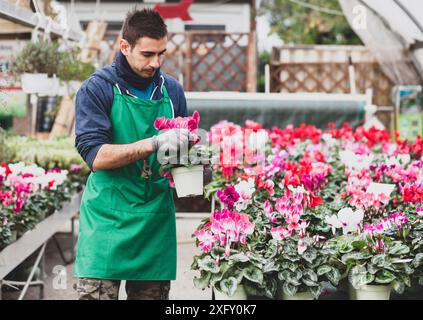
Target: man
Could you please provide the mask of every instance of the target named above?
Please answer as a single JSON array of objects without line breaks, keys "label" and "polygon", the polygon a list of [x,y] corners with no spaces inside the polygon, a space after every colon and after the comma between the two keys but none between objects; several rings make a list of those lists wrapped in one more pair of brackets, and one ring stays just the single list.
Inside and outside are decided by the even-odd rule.
[{"label": "man", "polygon": [[166,178],[161,177],[158,171],[161,164],[157,161],[157,150],[180,151],[188,146],[188,133],[187,129],[175,129],[159,135],[153,124],[157,117],[187,116],[186,100],[182,87],[176,80],[160,71],[161,65],[167,42],[167,27],[159,14],[149,9],[135,10],[127,14],[123,29],[123,38],[120,42],[120,50],[113,64],[98,71],[85,81],[76,97],[76,147],[92,171],[83,194],[80,212],[80,225],[75,274],[78,279],[76,287],[79,299],[117,299],[121,280],[127,280],[126,291],[129,299],[169,299],[170,281],[176,279],[176,223],[172,192]]}]

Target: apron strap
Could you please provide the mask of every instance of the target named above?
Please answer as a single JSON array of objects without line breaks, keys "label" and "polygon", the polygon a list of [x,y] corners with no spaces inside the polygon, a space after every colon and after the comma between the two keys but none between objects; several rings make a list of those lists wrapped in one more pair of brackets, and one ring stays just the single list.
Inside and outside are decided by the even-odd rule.
[{"label": "apron strap", "polygon": [[138,97],[131,93],[130,92],[127,88],[123,87],[121,88],[117,82],[115,85],[117,89],[119,92],[119,94],[125,93],[125,94],[130,96],[134,98],[138,98]]},{"label": "apron strap", "polygon": [[116,86],[118,91],[120,92],[118,93],[122,95],[122,92],[117,82],[115,85]]},{"label": "apron strap", "polygon": [[[175,118],[175,111],[173,103],[164,84],[164,79],[163,75],[159,76],[162,78],[162,83],[160,89],[161,92],[164,97],[168,99],[171,106],[172,114],[172,118]],[[123,88],[125,93],[130,96],[135,98],[139,98],[138,97],[129,92],[129,90],[125,88]],[[117,82],[115,85],[120,94],[122,95],[122,90]],[[151,97],[150,96],[150,100],[151,100],[157,87],[153,90]]]},{"label": "apron strap", "polygon": [[164,86],[164,79],[162,75],[161,77],[163,78],[163,82],[161,86],[161,91],[164,97],[168,99],[171,107],[172,113],[172,118],[175,118],[175,112],[173,103],[170,97],[169,96],[166,86]]}]

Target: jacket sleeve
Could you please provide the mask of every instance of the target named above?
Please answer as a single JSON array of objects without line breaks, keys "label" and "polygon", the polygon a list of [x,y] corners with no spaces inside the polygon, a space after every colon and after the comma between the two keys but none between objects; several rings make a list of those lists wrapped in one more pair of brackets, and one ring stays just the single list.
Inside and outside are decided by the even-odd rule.
[{"label": "jacket sleeve", "polygon": [[102,145],[112,143],[112,128],[110,116],[113,100],[113,90],[111,84],[101,79],[95,77],[91,77],[83,84],[77,94],[76,98],[75,113],[76,111],[75,130],[76,136],[75,145],[79,153],[87,164],[91,171],[94,160],[99,150]]},{"label": "jacket sleeve", "polygon": [[177,115],[175,113],[175,116],[187,117],[188,115],[187,107],[187,103],[184,91],[182,87],[178,82],[177,85],[177,92],[178,106],[179,106],[178,110]]},{"label": "jacket sleeve", "polygon": [[181,116],[179,117],[184,117],[188,116],[187,105],[187,103],[183,88],[181,84],[172,77],[168,75],[167,74],[165,78],[166,80],[165,85],[168,90],[170,99],[171,99],[173,105],[174,111],[174,116],[176,117]]}]

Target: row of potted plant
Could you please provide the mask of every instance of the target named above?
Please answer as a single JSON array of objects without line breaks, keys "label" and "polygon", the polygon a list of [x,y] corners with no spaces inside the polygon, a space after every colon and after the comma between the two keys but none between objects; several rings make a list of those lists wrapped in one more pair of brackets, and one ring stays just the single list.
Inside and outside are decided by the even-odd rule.
[{"label": "row of potted plant", "polygon": [[23,162],[6,164],[2,162],[0,165],[0,249],[15,241],[27,231],[32,229],[41,221],[56,211],[62,209],[63,203],[70,200],[71,196],[82,189],[80,173],[82,169],[80,165],[73,165],[67,170],[63,170],[57,167],[52,169],[46,170],[36,165],[27,165]]},{"label": "row of potted plant", "polygon": [[[71,95],[76,92],[78,85],[74,83],[79,83],[85,80],[96,70],[92,64],[83,62],[78,59],[81,50],[77,47],[70,48],[66,48],[60,45],[57,41],[44,40],[40,40],[36,42],[28,42],[19,53],[15,56],[11,62],[11,71],[13,75],[21,80],[23,91],[30,94],[33,93],[55,95],[61,92],[61,95]],[[65,85],[63,88],[59,87],[61,82]]]},{"label": "row of potted plant", "polygon": [[[227,298],[235,295],[242,287],[244,295],[271,298],[318,298],[340,289],[348,283],[352,299],[388,298],[392,289],[399,293],[406,291],[415,283],[423,284],[423,140],[417,136],[414,142],[404,141],[384,130],[359,128],[353,129],[346,124],[338,130],[330,123],[328,129],[322,130],[309,126],[263,129],[259,123],[249,121],[242,127],[223,120],[210,129],[209,138],[212,147],[220,151],[215,168],[215,180],[206,187],[206,195],[220,203],[221,207],[204,220],[193,235],[202,254],[195,256],[191,268],[201,273],[193,282],[200,290],[211,286],[216,294],[225,294]],[[379,291],[385,295],[375,296]]]},{"label": "row of potted plant", "polygon": [[64,137],[47,140],[17,136],[0,129],[0,245],[0,249],[6,246],[15,240],[25,232],[32,229],[37,223],[55,211],[60,209],[65,201],[69,200],[73,194],[82,190],[87,175],[88,169],[74,147],[73,139]]}]

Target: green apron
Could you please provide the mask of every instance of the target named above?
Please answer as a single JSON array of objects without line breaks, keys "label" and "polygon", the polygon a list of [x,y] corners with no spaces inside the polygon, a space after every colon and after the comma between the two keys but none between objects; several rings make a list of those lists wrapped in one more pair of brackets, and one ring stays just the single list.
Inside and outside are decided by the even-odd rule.
[{"label": "green apron", "polygon": [[[176,224],[173,192],[168,183],[168,179],[160,176],[158,171],[160,167],[156,154],[151,154],[148,158],[120,168],[111,170],[100,170],[90,174],[83,195],[80,210],[80,219],[77,255],[74,271],[76,277],[124,280],[176,280]],[[156,135],[158,131],[152,126],[157,117],[173,118],[173,109],[166,89],[163,85],[163,98],[159,100],[145,100],[123,94],[117,85],[113,87],[114,95],[111,117],[114,144],[127,144]]]}]

